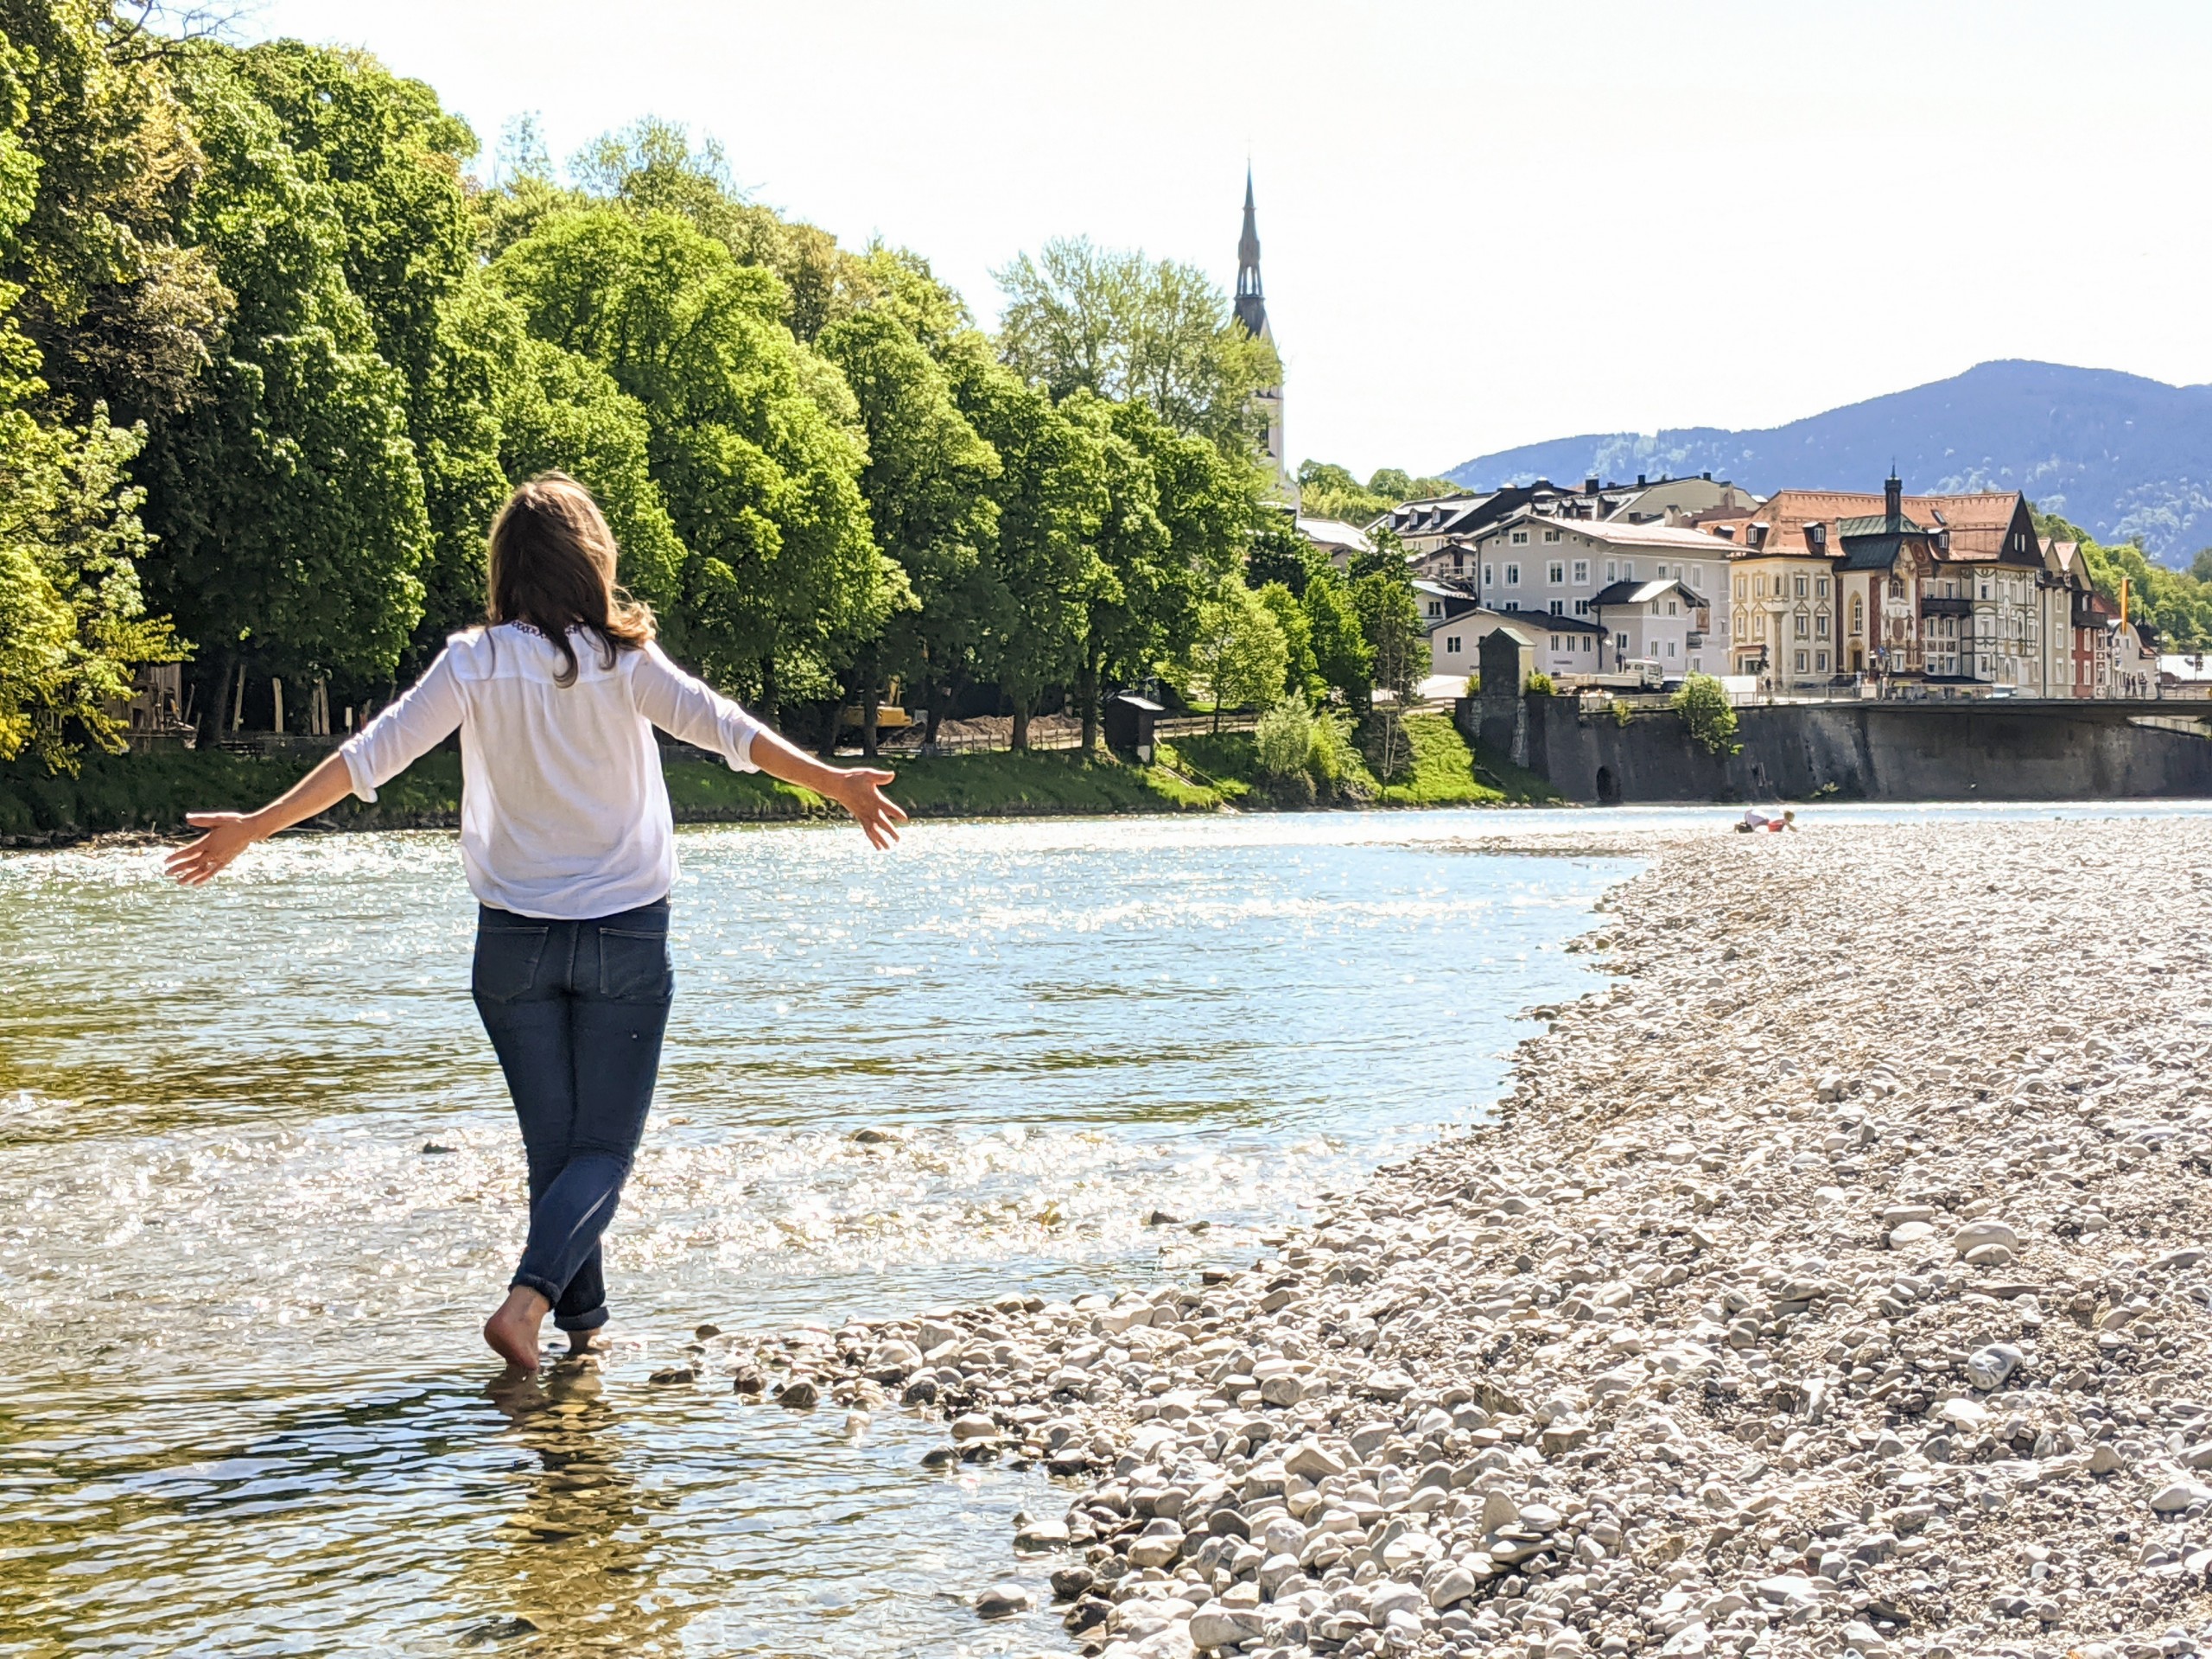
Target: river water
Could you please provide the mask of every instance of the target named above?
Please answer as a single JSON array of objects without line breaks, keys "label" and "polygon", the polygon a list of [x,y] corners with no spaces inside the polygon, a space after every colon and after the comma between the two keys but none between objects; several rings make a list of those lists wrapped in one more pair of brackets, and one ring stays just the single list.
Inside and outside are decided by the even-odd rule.
[{"label": "river water", "polygon": [[742,1404],[719,1387],[649,1387],[701,1322],[766,1332],[1027,1291],[1064,1297],[1240,1257],[1320,1192],[1479,1109],[1497,1093],[1518,1011],[1596,983],[1561,948],[1624,861],[1473,853],[1463,839],[1560,815],[1445,813],[920,825],[894,855],[874,855],[849,829],[687,830],[674,914],[678,988],[653,1125],[608,1246],[618,1344],[600,1374],[553,1384],[547,1410],[494,1389],[475,1326],[502,1290],[523,1233],[522,1165],[503,1088],[465,989],[474,912],[447,835],[285,837],[193,893],[164,885],[150,849],[0,855],[0,1652],[959,1655],[1068,1650],[1051,1613],[985,1626],[968,1603],[989,1581],[1045,1579],[1007,1551],[1014,1512],[1055,1503],[1041,1476],[988,1470],[926,1475],[918,1458],[943,1432],[895,1410],[849,1434],[842,1414]]}]

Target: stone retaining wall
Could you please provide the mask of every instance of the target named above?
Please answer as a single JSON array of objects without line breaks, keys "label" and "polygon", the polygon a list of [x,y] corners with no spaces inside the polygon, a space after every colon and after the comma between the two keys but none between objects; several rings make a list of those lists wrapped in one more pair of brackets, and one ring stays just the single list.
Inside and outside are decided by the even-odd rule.
[{"label": "stone retaining wall", "polygon": [[1884,801],[1987,799],[2082,800],[2212,797],[2211,707],[2201,702],[1866,702],[1746,707],[1738,710],[1738,754],[1713,755],[1671,711],[1637,713],[1624,725],[1609,714],[1584,715],[1576,698],[1534,696],[1461,699],[1455,717],[1472,741],[1537,772],[1566,798],[1586,803],[1804,799],[1827,793],[1841,798]]}]

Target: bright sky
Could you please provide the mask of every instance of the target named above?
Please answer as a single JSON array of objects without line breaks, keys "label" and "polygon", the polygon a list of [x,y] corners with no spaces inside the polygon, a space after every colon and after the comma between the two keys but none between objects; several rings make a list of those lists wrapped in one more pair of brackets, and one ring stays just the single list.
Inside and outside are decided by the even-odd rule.
[{"label": "bright sky", "polygon": [[988,323],[998,304],[990,270],[1058,233],[1198,264],[1230,286],[1248,151],[1255,169],[1268,309],[1285,360],[1291,455],[1435,471],[1492,448],[1589,430],[1771,424],[2011,356],[2126,370],[2173,382],[2212,381],[2202,161],[2212,153],[2212,7],[2193,0],[2008,0],[2004,3],[1688,0],[1363,1],[760,0],[269,0],[242,31],[360,45],[435,87],[491,149],[508,118],[535,111],[556,157],[647,111],[717,137],[756,197],[861,245],[874,233],[925,253]]}]

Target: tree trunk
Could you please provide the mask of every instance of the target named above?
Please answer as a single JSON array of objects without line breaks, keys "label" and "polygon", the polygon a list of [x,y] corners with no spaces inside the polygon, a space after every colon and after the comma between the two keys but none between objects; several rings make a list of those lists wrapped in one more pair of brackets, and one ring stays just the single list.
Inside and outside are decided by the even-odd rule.
[{"label": "tree trunk", "polygon": [[219,745],[224,734],[224,722],[231,705],[232,677],[238,672],[238,664],[236,654],[227,654],[222,658],[213,695],[200,709],[200,718],[201,727],[200,741],[203,746]]},{"label": "tree trunk", "polygon": [[779,693],[774,659],[772,654],[763,656],[759,662],[762,687],[759,715],[764,723],[774,728],[780,724]]},{"label": "tree trunk", "polygon": [[1099,734],[1099,688],[1102,669],[1093,647],[1086,641],[1078,681],[1078,694],[1081,709],[1081,751],[1086,760],[1096,759]]},{"label": "tree trunk", "polygon": [[861,692],[861,751],[865,758],[874,760],[878,756],[878,736],[877,723],[880,698],[880,678],[874,657],[872,652],[867,659]]},{"label": "tree trunk", "polygon": [[1218,736],[1220,731],[1222,708],[1222,700],[1219,690],[1217,686],[1212,691],[1214,707],[1213,708],[1212,734]]},{"label": "tree trunk", "polygon": [[1029,727],[1032,713],[1028,699],[1014,699],[1013,708],[1010,749],[1015,753],[1027,753],[1029,749]]},{"label": "tree trunk", "polygon": [[229,728],[233,734],[241,729],[243,719],[243,701],[246,678],[245,668],[241,661],[234,686],[229,720]]}]

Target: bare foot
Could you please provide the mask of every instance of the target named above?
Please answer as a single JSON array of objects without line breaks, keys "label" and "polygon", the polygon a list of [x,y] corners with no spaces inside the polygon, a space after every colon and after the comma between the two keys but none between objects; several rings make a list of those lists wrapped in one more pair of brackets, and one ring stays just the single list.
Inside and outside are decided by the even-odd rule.
[{"label": "bare foot", "polygon": [[603,1326],[587,1331],[569,1332],[569,1357],[578,1357],[602,1351],[610,1344]]},{"label": "bare foot", "polygon": [[542,1295],[519,1285],[511,1289],[505,1301],[483,1326],[487,1344],[517,1372],[531,1375],[539,1370],[539,1330],[551,1304]]}]

